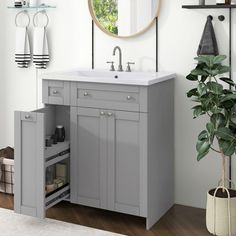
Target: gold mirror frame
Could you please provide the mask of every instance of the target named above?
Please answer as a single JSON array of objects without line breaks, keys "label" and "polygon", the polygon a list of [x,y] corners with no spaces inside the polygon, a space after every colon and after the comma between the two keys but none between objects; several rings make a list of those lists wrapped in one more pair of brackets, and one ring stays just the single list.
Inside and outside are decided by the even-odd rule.
[{"label": "gold mirror frame", "polygon": [[138,36],[144,33],[149,29],[150,29],[154,22],[157,16],[158,17],[160,13],[161,4],[161,0],[158,0],[158,4],[156,13],[152,20],[151,21],[147,26],[147,27],[136,33],[132,35],[126,36],[121,36],[113,34],[104,28],[103,28],[95,15],[93,8],[93,5],[92,0],[88,0],[88,5],[90,13],[91,16],[93,20],[97,26],[99,28],[105,33],[110,36],[117,38],[130,38]]}]

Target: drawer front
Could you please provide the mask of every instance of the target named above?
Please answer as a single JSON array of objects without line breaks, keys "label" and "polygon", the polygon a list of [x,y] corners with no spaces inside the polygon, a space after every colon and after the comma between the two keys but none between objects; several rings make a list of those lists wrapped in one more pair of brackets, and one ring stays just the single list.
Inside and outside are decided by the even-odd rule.
[{"label": "drawer front", "polygon": [[138,111],[140,110],[140,94],[139,87],[135,86],[111,85],[94,84],[80,83],[71,83],[71,102],[73,106],[90,107],[96,108],[115,109],[119,110]]},{"label": "drawer front", "polygon": [[43,80],[43,103],[47,104],[64,105],[70,105],[70,83],[68,82],[61,81],[57,81]]}]

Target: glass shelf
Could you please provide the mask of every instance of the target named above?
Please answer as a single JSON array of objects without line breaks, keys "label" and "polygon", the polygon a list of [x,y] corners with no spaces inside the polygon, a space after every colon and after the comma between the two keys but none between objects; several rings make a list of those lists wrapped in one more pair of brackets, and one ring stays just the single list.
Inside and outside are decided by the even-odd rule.
[{"label": "glass shelf", "polygon": [[33,7],[27,6],[20,7],[10,6],[6,7],[9,9],[15,9],[19,10],[24,9],[53,9],[51,8],[55,9],[56,7],[57,6],[42,5]]},{"label": "glass shelf", "polygon": [[191,9],[223,9],[236,8],[236,5],[182,5],[182,8]]}]

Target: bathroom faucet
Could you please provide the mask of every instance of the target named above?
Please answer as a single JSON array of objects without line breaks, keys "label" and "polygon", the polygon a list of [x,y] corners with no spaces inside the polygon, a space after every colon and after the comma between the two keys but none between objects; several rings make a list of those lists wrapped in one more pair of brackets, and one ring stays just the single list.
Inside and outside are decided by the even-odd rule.
[{"label": "bathroom faucet", "polygon": [[119,63],[118,70],[116,71],[122,72],[123,71],[122,64],[122,52],[120,47],[118,46],[116,46],[113,51],[113,56],[115,56],[116,52],[117,49],[119,52]]}]

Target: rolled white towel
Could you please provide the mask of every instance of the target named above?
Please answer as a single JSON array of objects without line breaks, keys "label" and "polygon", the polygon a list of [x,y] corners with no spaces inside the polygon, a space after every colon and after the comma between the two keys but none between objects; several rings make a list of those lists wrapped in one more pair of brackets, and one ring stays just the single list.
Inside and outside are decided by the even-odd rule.
[{"label": "rolled white towel", "polygon": [[48,64],[50,60],[49,54],[47,37],[46,32],[46,28],[44,27],[35,27],[34,32],[34,38],[33,57],[33,62],[35,65],[37,69],[46,69]]},{"label": "rolled white towel", "polygon": [[16,37],[15,56],[15,61],[20,68],[27,68],[31,60],[31,56],[29,40],[28,32],[27,27],[17,27],[16,30]]}]

